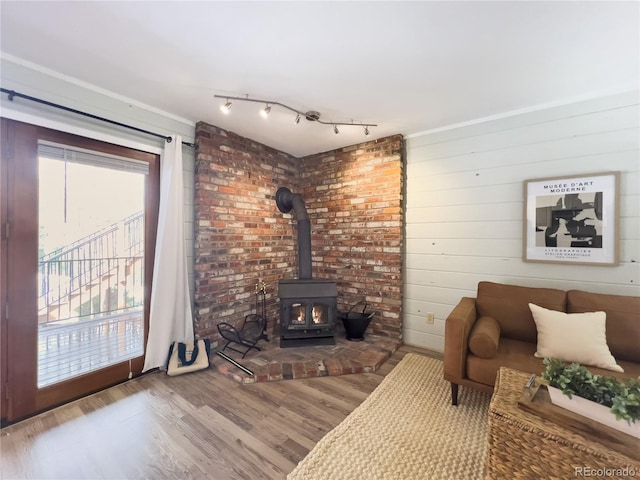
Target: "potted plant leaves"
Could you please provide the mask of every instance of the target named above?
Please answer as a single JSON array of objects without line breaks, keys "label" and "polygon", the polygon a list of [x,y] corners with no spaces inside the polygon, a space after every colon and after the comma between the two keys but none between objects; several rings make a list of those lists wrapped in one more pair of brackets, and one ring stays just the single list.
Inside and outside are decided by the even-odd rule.
[{"label": "potted plant leaves", "polygon": [[552,403],[556,405],[594,420],[640,439],[640,379],[634,378],[620,379],[612,377],[594,374],[582,365],[575,363],[567,364],[560,359],[545,358],[543,362],[546,368],[541,377],[549,383],[548,388]]}]

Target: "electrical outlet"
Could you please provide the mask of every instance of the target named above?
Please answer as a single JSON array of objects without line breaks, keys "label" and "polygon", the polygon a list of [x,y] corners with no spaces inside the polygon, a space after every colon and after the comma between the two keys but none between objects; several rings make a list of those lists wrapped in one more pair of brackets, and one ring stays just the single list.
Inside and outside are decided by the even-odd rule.
[{"label": "electrical outlet", "polygon": [[434,315],[432,312],[428,312],[426,315],[426,323],[432,325],[434,324]]}]

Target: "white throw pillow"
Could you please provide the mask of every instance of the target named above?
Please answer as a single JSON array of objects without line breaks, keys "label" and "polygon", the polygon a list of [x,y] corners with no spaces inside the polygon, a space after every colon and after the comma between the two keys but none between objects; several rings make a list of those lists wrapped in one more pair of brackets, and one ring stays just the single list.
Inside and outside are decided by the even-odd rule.
[{"label": "white throw pillow", "polygon": [[529,303],[530,308],[537,328],[537,349],[535,356],[539,358],[549,357],[562,359],[567,362],[574,362],[619,372],[625,371],[616,362],[609,349],[606,339],[606,312],[567,313],[551,310]]}]

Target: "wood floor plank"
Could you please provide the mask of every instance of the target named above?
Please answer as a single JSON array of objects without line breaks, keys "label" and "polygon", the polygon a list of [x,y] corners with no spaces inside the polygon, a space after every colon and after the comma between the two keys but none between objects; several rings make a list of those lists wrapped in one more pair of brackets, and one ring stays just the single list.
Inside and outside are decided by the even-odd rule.
[{"label": "wood floor plank", "polygon": [[310,382],[306,380],[297,381],[291,386],[302,393],[306,393],[317,398],[322,401],[326,401],[342,408],[348,413],[353,410],[353,406],[355,402],[362,402],[369,394],[369,392],[365,392],[355,389],[350,386],[344,385],[334,381],[330,376]]},{"label": "wood floor plank", "polygon": [[244,451],[242,456],[251,459],[254,466],[259,466],[261,471],[268,471],[272,472],[276,475],[285,474],[292,469],[295,465],[287,459],[280,455],[279,452],[270,445],[265,444],[249,432],[238,428],[225,417],[217,414],[214,410],[207,406],[201,409],[208,422],[216,418],[215,426],[228,440],[230,445],[235,446],[236,449]]},{"label": "wood floor plank", "polygon": [[413,347],[403,346],[374,373],[241,385],[221,375],[214,369],[177,377],[169,377],[159,372],[148,374],[2,429],[0,433],[0,479],[74,478],[117,479],[199,479],[228,480],[283,479],[325,434],[336,426],[368,396],[407,353],[419,353],[434,357],[438,354]]},{"label": "wood floor plank", "polygon": [[358,391],[362,393],[364,398],[365,398],[377,387],[384,377],[384,375],[377,373],[364,373],[366,374],[347,375],[336,377],[330,377],[335,384],[344,386],[346,388],[350,388]]}]

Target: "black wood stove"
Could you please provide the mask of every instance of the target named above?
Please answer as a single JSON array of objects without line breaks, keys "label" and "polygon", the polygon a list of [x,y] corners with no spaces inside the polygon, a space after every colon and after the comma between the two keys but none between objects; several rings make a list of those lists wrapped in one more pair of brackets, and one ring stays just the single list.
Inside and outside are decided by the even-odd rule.
[{"label": "black wood stove", "polygon": [[335,281],[312,278],[311,254],[310,222],[302,197],[298,194],[294,194],[285,187],[280,187],[276,194],[276,202],[280,212],[287,213],[293,208],[298,225],[298,261],[299,279],[283,279],[279,281],[278,291],[280,306],[280,344],[282,348],[312,345],[320,345],[335,344],[335,333],[337,314],[337,286]]}]

